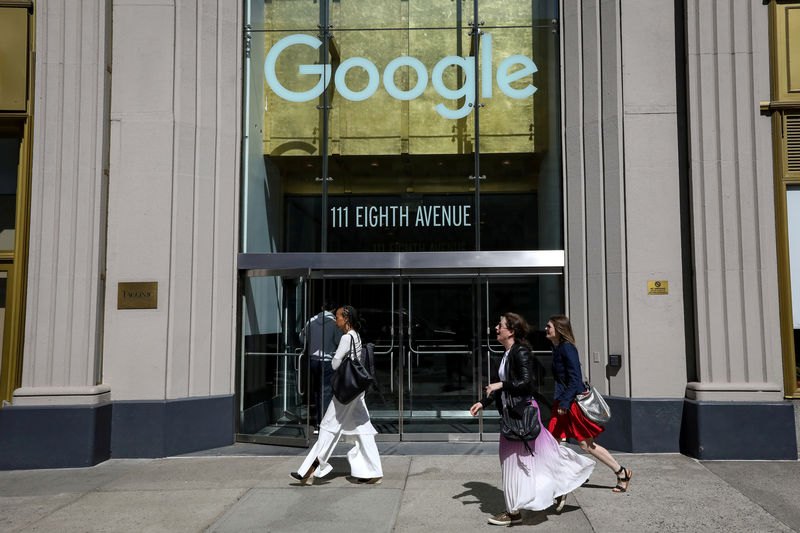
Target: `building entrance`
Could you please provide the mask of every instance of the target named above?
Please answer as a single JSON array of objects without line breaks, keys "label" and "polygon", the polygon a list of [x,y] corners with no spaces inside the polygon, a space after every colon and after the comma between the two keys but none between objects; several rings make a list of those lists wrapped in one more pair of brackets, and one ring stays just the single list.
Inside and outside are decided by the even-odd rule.
[{"label": "building entrance", "polygon": [[[245,300],[265,308],[246,310],[240,362],[239,441],[306,446],[313,438],[317,417],[317,404],[324,395],[314,393],[323,386],[304,331],[310,318],[322,312],[323,306],[350,304],[358,310],[363,321],[362,340],[374,343],[378,387],[368,392],[366,400],[379,440],[440,441],[497,440],[497,414],[488,408],[478,418],[469,415],[469,407],[482,396],[489,377],[490,361],[503,356],[502,346],[495,340],[495,325],[504,311],[520,312],[531,324],[539,391],[545,399],[552,396],[552,382],[546,378],[550,352],[541,332],[541,289],[561,280],[561,275],[488,275],[469,273],[448,276],[391,274],[362,276],[355,273],[310,272],[260,276],[255,272],[244,281]],[[268,316],[266,305],[273,307],[272,320],[248,322],[247,316]],[[324,327],[334,327],[332,322],[324,322]],[[543,416],[547,417],[547,406],[543,405]]]}]

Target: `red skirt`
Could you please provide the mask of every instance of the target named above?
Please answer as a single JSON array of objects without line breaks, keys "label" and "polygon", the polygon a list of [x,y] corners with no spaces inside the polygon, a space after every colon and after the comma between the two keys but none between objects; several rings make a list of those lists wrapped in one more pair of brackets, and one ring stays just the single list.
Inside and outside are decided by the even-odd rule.
[{"label": "red skirt", "polygon": [[552,417],[549,422],[548,429],[553,436],[557,439],[572,438],[578,441],[589,439],[593,439],[602,432],[604,428],[587,419],[576,402],[574,400],[569,410],[565,415],[558,415],[558,408],[559,402],[555,400],[552,410]]}]

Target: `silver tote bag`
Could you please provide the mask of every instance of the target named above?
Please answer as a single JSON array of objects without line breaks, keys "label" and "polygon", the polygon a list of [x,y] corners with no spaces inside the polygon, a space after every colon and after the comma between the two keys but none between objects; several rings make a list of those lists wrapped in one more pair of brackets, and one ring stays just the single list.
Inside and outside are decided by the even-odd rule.
[{"label": "silver tote bag", "polygon": [[591,421],[600,426],[604,426],[611,418],[610,410],[606,402],[597,390],[587,382],[585,382],[586,387],[586,391],[576,395],[575,400],[585,416]]}]

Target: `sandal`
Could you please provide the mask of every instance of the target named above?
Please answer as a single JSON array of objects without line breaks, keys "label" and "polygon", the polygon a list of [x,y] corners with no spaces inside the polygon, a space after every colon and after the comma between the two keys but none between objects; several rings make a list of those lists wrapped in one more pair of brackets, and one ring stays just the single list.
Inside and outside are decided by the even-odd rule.
[{"label": "sandal", "polygon": [[[612,492],[619,493],[623,493],[627,491],[630,481],[632,477],[632,471],[621,466],[619,470],[615,472],[617,477],[618,481],[617,485],[612,489]],[[622,486],[621,483],[625,483],[625,486]]]}]

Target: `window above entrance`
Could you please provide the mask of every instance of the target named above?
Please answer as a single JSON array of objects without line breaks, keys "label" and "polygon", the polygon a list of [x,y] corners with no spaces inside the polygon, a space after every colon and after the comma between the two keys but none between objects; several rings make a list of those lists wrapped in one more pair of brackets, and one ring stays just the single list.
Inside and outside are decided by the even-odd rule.
[{"label": "window above entrance", "polygon": [[550,1],[381,0],[304,2],[251,0],[248,13],[245,102],[248,121],[244,174],[242,252],[247,253],[294,252],[387,252],[563,249],[558,64],[557,4]]}]

